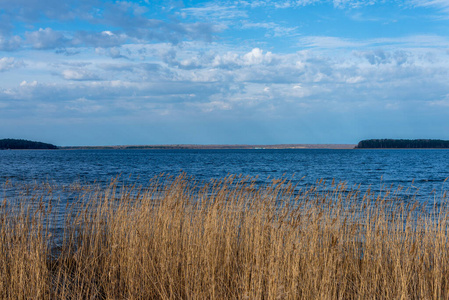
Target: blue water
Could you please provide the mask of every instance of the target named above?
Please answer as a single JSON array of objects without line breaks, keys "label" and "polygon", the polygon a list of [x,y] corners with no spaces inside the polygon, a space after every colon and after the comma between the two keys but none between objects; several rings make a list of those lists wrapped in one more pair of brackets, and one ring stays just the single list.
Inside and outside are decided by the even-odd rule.
[{"label": "blue water", "polygon": [[431,201],[435,192],[439,194],[449,183],[443,183],[449,176],[449,150],[429,150],[425,149],[413,150],[310,150],[303,149],[281,150],[262,150],[53,150],[16,150],[0,151],[0,184],[7,182],[17,183],[48,182],[63,186],[75,183],[96,183],[105,185],[118,176],[120,181],[129,184],[146,185],[151,177],[163,173],[177,175],[184,172],[198,180],[208,180],[225,176],[229,174],[238,174],[258,176],[258,182],[263,184],[274,178],[286,177],[303,186],[314,184],[319,179],[346,181],[349,186],[360,184],[362,189],[380,190],[384,187],[394,187],[403,186],[419,196],[422,201]]}]

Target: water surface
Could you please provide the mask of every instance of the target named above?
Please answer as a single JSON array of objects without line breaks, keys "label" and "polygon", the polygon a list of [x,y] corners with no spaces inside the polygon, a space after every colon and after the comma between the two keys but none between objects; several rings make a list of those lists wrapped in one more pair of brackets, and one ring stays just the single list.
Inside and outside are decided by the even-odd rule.
[{"label": "water surface", "polygon": [[277,150],[256,149],[258,150],[10,150],[0,151],[0,183],[10,182],[15,183],[29,183],[46,181],[63,186],[75,183],[96,183],[105,185],[118,176],[119,180],[127,184],[146,185],[150,178],[161,173],[176,175],[184,172],[200,180],[208,180],[225,176],[229,174],[239,174],[253,176],[258,176],[258,183],[268,183],[271,178],[287,177],[302,186],[314,184],[318,179],[345,181],[351,186],[360,184],[362,189],[380,190],[384,187],[392,187],[404,186],[418,195],[422,201],[432,201],[435,193],[440,193],[444,186],[443,182],[449,177],[449,150],[438,149],[370,150],[366,149],[342,150],[293,149]]}]

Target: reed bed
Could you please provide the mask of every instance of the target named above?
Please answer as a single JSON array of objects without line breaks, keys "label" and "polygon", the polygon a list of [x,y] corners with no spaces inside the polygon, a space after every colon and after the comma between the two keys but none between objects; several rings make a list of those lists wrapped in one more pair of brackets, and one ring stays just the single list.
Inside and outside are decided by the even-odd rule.
[{"label": "reed bed", "polygon": [[232,176],[199,185],[184,174],[174,178],[162,176],[154,178],[146,188],[126,187],[114,182],[106,189],[77,188],[79,198],[61,211],[55,208],[56,199],[52,199],[53,190],[42,192],[31,190],[16,197],[6,197],[0,209],[0,299],[449,299],[449,256],[448,229],[449,211],[444,193],[440,195],[431,209],[412,201],[404,202],[393,192],[376,193],[349,188],[343,183],[320,183],[301,190],[286,180],[273,180],[272,184],[257,186],[251,178]]}]

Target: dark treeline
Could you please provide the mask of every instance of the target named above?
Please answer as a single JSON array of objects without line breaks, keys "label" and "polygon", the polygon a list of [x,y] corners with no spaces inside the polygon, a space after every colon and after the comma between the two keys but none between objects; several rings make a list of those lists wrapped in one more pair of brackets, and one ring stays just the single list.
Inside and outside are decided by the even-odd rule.
[{"label": "dark treeline", "polygon": [[371,139],[369,140],[363,140],[359,142],[356,148],[449,148],[449,141],[445,140],[425,139],[416,139],[412,140],[408,139]]},{"label": "dark treeline", "polygon": [[58,149],[58,147],[54,145],[46,143],[32,141],[20,139],[0,139],[0,149]]}]

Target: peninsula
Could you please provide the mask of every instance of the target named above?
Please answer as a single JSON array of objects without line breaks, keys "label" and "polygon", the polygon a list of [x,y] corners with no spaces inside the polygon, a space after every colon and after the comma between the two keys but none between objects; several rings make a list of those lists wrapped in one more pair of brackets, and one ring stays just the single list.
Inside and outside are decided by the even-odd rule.
[{"label": "peninsula", "polygon": [[46,143],[39,142],[20,139],[0,139],[0,148],[1,150],[10,149],[42,149],[58,149],[58,147],[54,145]]},{"label": "peninsula", "polygon": [[368,140],[364,140],[360,141],[356,147],[358,149],[389,148],[415,149],[418,148],[449,148],[449,140],[429,139],[370,139]]}]

